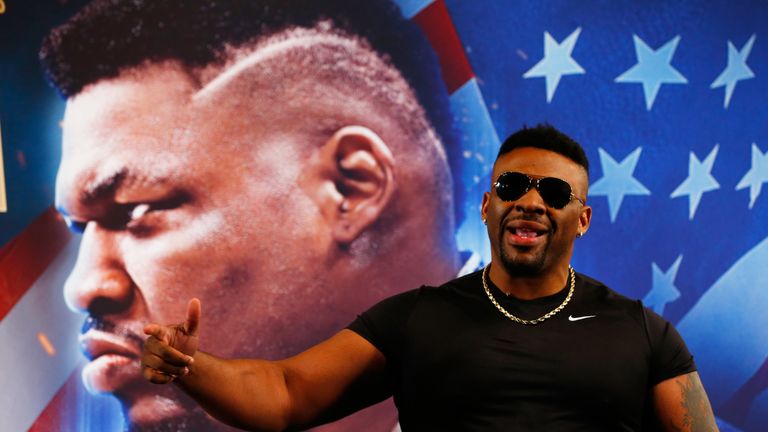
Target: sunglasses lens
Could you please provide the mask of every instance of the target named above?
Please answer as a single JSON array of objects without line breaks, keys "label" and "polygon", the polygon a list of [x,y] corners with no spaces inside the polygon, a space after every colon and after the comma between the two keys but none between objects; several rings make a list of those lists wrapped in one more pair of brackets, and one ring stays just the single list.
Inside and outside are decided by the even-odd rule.
[{"label": "sunglasses lens", "polygon": [[548,205],[556,209],[561,209],[569,203],[571,198],[571,186],[566,182],[556,178],[549,177],[540,179],[538,189],[541,196]]},{"label": "sunglasses lens", "polygon": [[499,176],[496,186],[496,192],[499,198],[504,201],[513,201],[521,197],[525,193],[529,186],[529,178],[524,174],[516,172],[506,172]]}]

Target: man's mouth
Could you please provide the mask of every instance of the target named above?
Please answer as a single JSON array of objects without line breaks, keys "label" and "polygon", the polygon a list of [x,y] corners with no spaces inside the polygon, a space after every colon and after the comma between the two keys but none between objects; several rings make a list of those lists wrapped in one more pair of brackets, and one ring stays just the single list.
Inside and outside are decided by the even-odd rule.
[{"label": "man's mouth", "polygon": [[532,246],[542,241],[543,239],[550,231],[548,227],[540,223],[529,221],[516,220],[509,223],[506,227],[506,231],[508,234],[508,240],[512,245],[519,246]]},{"label": "man's mouth", "polygon": [[89,317],[83,328],[84,332],[79,339],[80,346],[84,354],[90,361],[83,370],[83,381],[89,390],[96,393],[113,392],[123,387],[129,382],[139,377],[139,360],[143,341],[134,331],[122,326]]},{"label": "man's mouth", "polygon": [[79,340],[81,349],[84,354],[90,361],[102,355],[109,354],[116,354],[125,356],[138,358],[141,352],[143,344],[143,338],[133,330],[125,326],[116,324],[111,321],[104,320],[89,316],[84,323]]},{"label": "man's mouth", "polygon": [[116,355],[131,358],[139,358],[140,352],[134,345],[124,338],[114,334],[96,330],[92,330],[80,336],[79,340],[82,351],[89,360],[94,360],[105,355]]},{"label": "man's mouth", "polygon": [[520,228],[518,228],[514,230],[514,234],[519,237],[526,238],[534,238],[544,234],[542,233],[537,231]]}]

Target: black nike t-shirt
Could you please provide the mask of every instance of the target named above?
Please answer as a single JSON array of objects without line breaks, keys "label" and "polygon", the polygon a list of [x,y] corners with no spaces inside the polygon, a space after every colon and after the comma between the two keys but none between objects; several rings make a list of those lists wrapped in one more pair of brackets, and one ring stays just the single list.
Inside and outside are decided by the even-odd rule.
[{"label": "black nike t-shirt", "polygon": [[[511,321],[493,306],[482,287],[482,272],[476,272],[437,287],[424,287],[386,299],[359,316],[348,328],[364,337],[385,355],[402,431],[639,431],[648,426],[647,416],[649,391],[658,382],[696,370],[692,357],[676,330],[661,317],[634,301],[618,294],[599,282],[579,274],[572,299],[560,313],[537,325],[523,325]],[[490,289],[497,301],[509,312],[523,319],[535,319],[557,307],[566,297],[568,289],[547,297],[526,301],[509,297],[491,284]]]}]

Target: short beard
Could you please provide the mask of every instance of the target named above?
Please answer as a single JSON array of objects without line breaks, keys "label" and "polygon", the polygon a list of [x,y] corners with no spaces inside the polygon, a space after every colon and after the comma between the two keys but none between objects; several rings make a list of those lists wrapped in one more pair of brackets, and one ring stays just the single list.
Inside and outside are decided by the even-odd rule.
[{"label": "short beard", "polygon": [[509,275],[521,277],[530,277],[540,275],[545,267],[545,259],[549,251],[551,243],[551,233],[548,234],[547,239],[542,251],[538,254],[530,261],[517,260],[508,255],[504,246],[504,230],[502,230],[499,240],[499,245],[501,262]]}]

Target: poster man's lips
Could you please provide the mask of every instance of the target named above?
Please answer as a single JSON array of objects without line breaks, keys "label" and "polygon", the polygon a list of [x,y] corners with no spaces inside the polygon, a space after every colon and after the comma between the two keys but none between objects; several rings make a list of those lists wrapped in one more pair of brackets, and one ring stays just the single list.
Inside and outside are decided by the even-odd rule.
[{"label": "poster man's lips", "polygon": [[139,358],[140,354],[140,350],[129,340],[121,336],[115,334],[97,330],[91,330],[79,337],[79,341],[82,351],[89,360],[93,360],[105,354],[112,354],[132,358]]},{"label": "poster man's lips", "polygon": [[[83,327],[84,332],[80,335],[79,339],[80,347],[87,358],[92,360],[106,354],[112,354],[134,358],[138,358],[141,353],[142,340],[132,332],[124,329],[118,332],[119,328],[114,324],[96,320],[90,320]],[[99,324],[92,324],[96,322]]]},{"label": "poster man's lips", "polygon": [[[81,349],[85,356],[91,360],[105,354],[114,354],[129,357],[133,357],[138,358],[142,350],[144,338],[128,324],[133,323],[133,321],[125,324],[120,324],[110,319],[101,318],[92,315],[87,317],[83,324],[79,341]],[[136,322],[133,324],[140,324]]]}]

